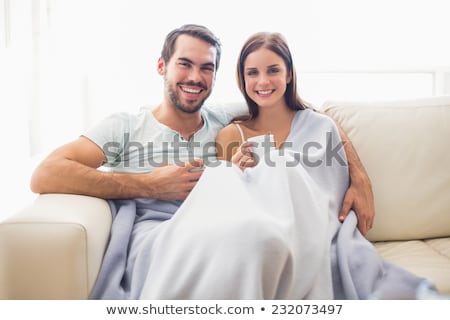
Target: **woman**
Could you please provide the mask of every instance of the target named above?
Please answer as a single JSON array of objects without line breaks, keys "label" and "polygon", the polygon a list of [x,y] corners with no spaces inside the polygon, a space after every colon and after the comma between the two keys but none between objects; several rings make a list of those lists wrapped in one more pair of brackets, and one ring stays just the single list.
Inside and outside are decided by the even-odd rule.
[{"label": "woman", "polygon": [[[428,282],[384,261],[356,228],[356,218],[353,211],[341,225],[338,218],[339,207],[349,180],[347,164],[338,129],[331,119],[307,106],[297,94],[295,70],[288,45],[280,33],[256,33],[248,39],[241,50],[237,66],[237,81],[248,105],[249,115],[238,118],[219,132],[216,140],[219,159],[229,161],[242,170],[249,188],[254,188],[252,195],[258,199],[280,229],[280,233],[290,234],[286,241],[291,261],[288,280],[284,280],[289,289],[278,292],[277,298],[361,299],[376,298],[416,298],[419,289],[430,286]],[[247,140],[266,134],[272,134],[274,142],[269,149],[267,138],[263,160],[255,157],[254,144]]]}]

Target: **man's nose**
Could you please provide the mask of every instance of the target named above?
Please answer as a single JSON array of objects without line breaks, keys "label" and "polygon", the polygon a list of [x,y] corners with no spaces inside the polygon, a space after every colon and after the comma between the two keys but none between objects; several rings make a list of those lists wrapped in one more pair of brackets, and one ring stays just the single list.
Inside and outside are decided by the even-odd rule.
[{"label": "man's nose", "polygon": [[191,68],[190,72],[189,73],[189,80],[195,82],[200,82],[201,78],[201,73],[199,68]]}]

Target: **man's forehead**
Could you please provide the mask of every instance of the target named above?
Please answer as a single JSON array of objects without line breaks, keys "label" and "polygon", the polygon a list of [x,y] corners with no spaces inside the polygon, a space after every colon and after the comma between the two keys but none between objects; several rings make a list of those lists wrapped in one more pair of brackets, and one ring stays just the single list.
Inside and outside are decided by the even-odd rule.
[{"label": "man's forehead", "polygon": [[198,38],[183,34],[178,37],[175,43],[173,58],[177,59],[180,58],[184,58],[201,63],[215,63],[217,52],[216,48],[214,46],[207,42]]}]

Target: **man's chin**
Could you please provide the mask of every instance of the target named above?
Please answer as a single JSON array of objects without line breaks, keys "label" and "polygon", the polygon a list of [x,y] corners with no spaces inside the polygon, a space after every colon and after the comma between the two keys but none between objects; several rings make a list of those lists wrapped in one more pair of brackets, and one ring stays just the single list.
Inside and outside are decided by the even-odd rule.
[{"label": "man's chin", "polygon": [[200,103],[192,101],[188,101],[188,103],[183,105],[181,104],[176,104],[177,109],[186,113],[195,113],[199,111],[202,107],[204,103],[204,100],[200,102]]}]

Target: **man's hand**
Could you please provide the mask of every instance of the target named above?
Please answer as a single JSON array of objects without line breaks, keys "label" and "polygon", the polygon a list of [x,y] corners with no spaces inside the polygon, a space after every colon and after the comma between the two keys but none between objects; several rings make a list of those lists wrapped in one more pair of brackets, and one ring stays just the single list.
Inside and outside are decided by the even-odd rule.
[{"label": "man's hand", "polygon": [[170,165],[158,168],[148,174],[151,179],[153,187],[149,188],[152,197],[163,200],[185,200],[200,178],[203,172],[203,160],[193,160],[187,162],[182,166]]},{"label": "man's hand", "polygon": [[335,121],[337,128],[338,128],[347,158],[350,178],[350,185],[345,195],[340,213],[339,214],[339,220],[343,222],[352,208],[355,211],[358,223],[357,224],[359,230],[364,236],[372,228],[375,214],[374,205],[374,200],[371,183],[368,175],[350,139],[340,125]]},{"label": "man's hand", "polygon": [[372,228],[375,214],[374,207],[373,193],[370,182],[367,176],[356,172],[353,172],[350,176],[351,182],[350,186],[346,192],[341,210],[339,214],[339,219],[342,223],[352,208],[356,212],[358,224],[357,224],[358,228],[363,235],[366,235],[368,231]]}]

